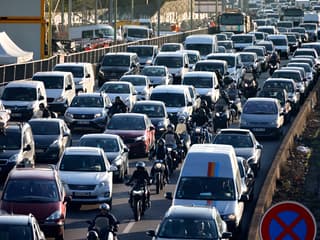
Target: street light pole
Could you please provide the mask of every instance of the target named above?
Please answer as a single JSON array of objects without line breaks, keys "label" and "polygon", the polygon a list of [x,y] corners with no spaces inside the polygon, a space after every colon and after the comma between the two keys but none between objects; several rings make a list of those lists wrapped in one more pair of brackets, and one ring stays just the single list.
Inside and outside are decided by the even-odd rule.
[{"label": "street light pole", "polygon": [[157,31],[157,35],[159,38],[160,34],[160,0],[157,0],[157,6],[158,4],[157,8],[158,6],[157,21],[158,28]]},{"label": "street light pole", "polygon": [[191,14],[190,19],[190,26],[192,31],[193,27],[193,0],[190,0],[191,4],[190,2],[190,14],[191,12],[190,16]]},{"label": "street light pole", "polygon": [[113,5],[114,13],[114,43],[116,43],[117,39],[117,0],[113,0],[114,2],[114,7]]}]

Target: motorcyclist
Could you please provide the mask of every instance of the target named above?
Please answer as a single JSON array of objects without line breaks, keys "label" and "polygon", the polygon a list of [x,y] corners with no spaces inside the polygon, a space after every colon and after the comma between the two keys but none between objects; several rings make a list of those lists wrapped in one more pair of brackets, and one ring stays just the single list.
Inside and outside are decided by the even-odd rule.
[{"label": "motorcyclist", "polygon": [[[112,232],[115,240],[117,239],[116,234],[117,230],[118,231],[120,221],[119,223],[118,219],[110,212],[110,208],[109,204],[105,203],[103,203],[99,206],[100,212],[100,213],[96,215],[93,221],[94,224],[97,224],[97,220],[98,221],[103,218],[106,218],[109,225],[109,229],[108,230]],[[102,236],[108,233],[98,233],[100,239],[106,239]]]},{"label": "motorcyclist", "polygon": [[49,109],[47,109],[49,108],[45,106],[44,103],[40,103],[39,106],[39,111],[35,113],[36,114],[32,117],[37,118],[51,118],[51,113]]},{"label": "motorcyclist", "polygon": [[176,150],[179,143],[179,137],[177,133],[175,132],[175,128],[173,124],[172,123],[167,126],[167,130],[164,132],[160,138],[163,138],[165,140],[165,144],[167,145],[171,145],[173,149],[175,149]]},{"label": "motorcyclist", "polygon": [[188,124],[185,116],[184,115],[180,115],[178,118],[178,121],[175,132],[179,135],[179,137],[183,139],[184,147],[185,152],[187,152],[190,146],[190,137],[189,133],[191,129],[190,128],[189,124]]},{"label": "motorcyclist", "polygon": [[[168,165],[166,159],[166,153],[165,140],[162,138],[160,138],[157,142],[156,146],[155,153],[156,160],[161,160],[165,167],[164,171],[164,175],[167,183],[169,183],[169,174]],[[150,176],[152,180],[154,177],[154,169],[152,166],[150,173]]]},{"label": "motorcyclist", "polygon": [[112,115],[116,113],[126,113],[128,109],[127,108],[126,104],[124,103],[120,97],[121,96],[116,96],[115,99],[114,103],[113,103],[111,108],[110,109],[110,114]]},{"label": "motorcyclist", "polygon": [[192,122],[193,126],[197,127],[198,126],[203,127],[204,133],[206,140],[207,143],[211,142],[211,137],[207,128],[208,125],[210,120],[209,115],[206,111],[206,102],[207,101],[203,100],[201,102],[200,108],[197,109],[192,115]]},{"label": "motorcyclist", "polygon": [[280,58],[277,52],[275,51],[274,51],[271,56],[269,62],[269,64],[276,65],[280,64]]},{"label": "motorcyclist", "polygon": [[[142,161],[138,161],[136,164],[136,169],[129,180],[126,184],[126,185],[130,185],[134,182],[139,185],[144,185],[146,189],[147,193],[147,199],[148,208],[150,205],[150,191],[148,187],[149,183],[150,185],[150,180],[151,180],[149,175],[148,172],[145,167],[145,163]],[[131,191],[129,200],[130,202],[132,198],[131,196],[132,192]]]}]

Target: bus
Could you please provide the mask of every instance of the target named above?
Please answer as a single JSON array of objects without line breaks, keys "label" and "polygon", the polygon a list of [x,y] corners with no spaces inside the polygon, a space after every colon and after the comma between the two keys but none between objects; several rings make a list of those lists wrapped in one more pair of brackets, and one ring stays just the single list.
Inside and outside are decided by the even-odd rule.
[{"label": "bus", "polygon": [[251,31],[251,25],[250,16],[247,15],[239,9],[226,9],[218,18],[219,29],[222,33],[223,32],[246,33],[250,31]]},{"label": "bus", "polygon": [[303,22],[304,14],[304,12],[302,8],[298,7],[288,7],[283,10],[283,15],[281,20],[285,21],[289,21],[293,22],[294,27],[295,26],[299,26],[299,24]]}]

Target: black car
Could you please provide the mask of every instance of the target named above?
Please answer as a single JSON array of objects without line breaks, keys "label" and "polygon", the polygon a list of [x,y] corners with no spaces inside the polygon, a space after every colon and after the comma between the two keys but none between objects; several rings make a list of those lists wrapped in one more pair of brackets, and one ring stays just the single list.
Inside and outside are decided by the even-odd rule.
[{"label": "black car", "polygon": [[40,161],[40,160],[44,161],[57,162],[62,154],[65,148],[72,145],[72,139],[71,132],[67,125],[62,119],[52,118],[37,118],[29,120],[30,125],[33,133],[35,144],[36,161]]},{"label": "black car", "polygon": [[18,214],[11,215],[7,214],[9,215],[1,215],[0,218],[0,233],[1,239],[14,239],[33,240],[35,239],[44,240],[46,239],[44,234],[40,229],[40,227],[36,218],[31,214],[26,215]]}]

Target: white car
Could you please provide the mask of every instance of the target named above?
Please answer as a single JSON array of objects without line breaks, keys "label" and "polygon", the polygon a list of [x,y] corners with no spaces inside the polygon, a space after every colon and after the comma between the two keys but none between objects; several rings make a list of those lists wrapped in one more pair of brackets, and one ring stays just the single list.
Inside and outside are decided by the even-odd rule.
[{"label": "white car", "polygon": [[167,85],[172,84],[173,80],[173,77],[166,66],[145,66],[140,74],[145,75],[149,77],[151,86],[163,85]]},{"label": "white car", "polygon": [[97,92],[103,92],[107,94],[112,102],[114,102],[115,98],[118,96],[122,99],[127,106],[130,112],[137,99],[137,92],[134,86],[131,82],[123,81],[124,82],[114,81],[108,81],[110,82],[105,82],[100,88]]},{"label": "white car", "polygon": [[116,167],[110,165],[103,149],[96,147],[67,147],[65,150],[57,165],[58,174],[64,186],[66,193],[72,197],[71,204],[75,207],[80,208],[82,204],[107,203],[111,206],[112,205],[113,175],[112,171],[116,171]]},{"label": "white car", "polygon": [[150,80],[148,76],[142,75],[125,75],[121,77],[119,81],[125,81],[130,82],[134,85],[135,89],[137,92],[137,100],[149,100],[151,93]]}]

